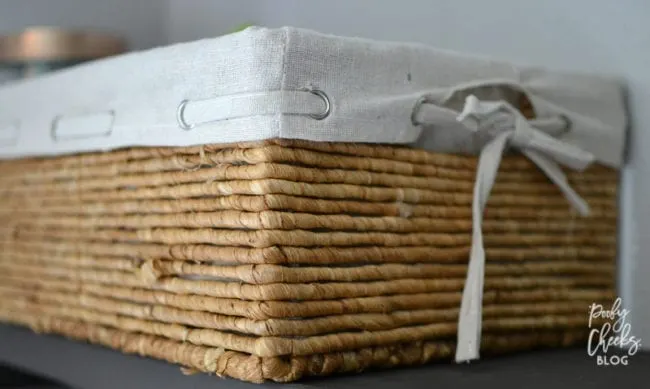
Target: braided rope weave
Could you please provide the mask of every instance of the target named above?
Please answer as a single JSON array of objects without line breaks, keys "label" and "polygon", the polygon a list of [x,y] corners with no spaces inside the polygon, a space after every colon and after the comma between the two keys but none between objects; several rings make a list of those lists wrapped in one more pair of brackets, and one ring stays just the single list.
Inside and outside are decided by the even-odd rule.
[{"label": "braided rope weave", "polygon": [[[251,381],[293,381],[301,377],[450,359],[454,352],[459,307],[471,241],[471,207],[476,158],[391,146],[276,140],[259,143],[176,148],[140,148],[62,157],[0,162],[0,320],[176,363],[188,369]],[[596,165],[582,173],[566,172],[572,185],[591,206],[591,216],[582,219],[571,210],[560,193],[527,159],[516,155],[505,157],[486,211],[483,227],[487,257],[482,353],[493,354],[544,346],[555,347],[583,342],[587,336],[587,307],[593,302],[607,304],[614,300],[618,172]]]}]

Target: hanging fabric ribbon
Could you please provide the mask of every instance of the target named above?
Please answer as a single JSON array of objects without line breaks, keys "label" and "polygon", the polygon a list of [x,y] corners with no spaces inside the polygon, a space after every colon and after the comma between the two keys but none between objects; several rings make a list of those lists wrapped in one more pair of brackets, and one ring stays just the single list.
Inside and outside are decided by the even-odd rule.
[{"label": "hanging fabric ribbon", "polygon": [[[516,149],[537,165],[562,192],[573,207],[582,215],[588,215],[589,208],[585,201],[572,189],[559,165],[564,165],[575,170],[582,171],[594,161],[594,156],[590,153],[548,135],[543,131],[559,124],[541,120],[528,120],[515,108],[505,101],[482,101],[472,94],[466,98],[462,111],[455,118],[477,136],[489,138],[480,153],[475,182],[472,209],[473,220],[472,243],[466,281],[462,297],[458,326],[456,360],[460,362],[478,359],[481,339],[485,257],[482,230],[483,213],[490,193],[495,181],[503,153],[508,146]],[[561,126],[567,126],[568,122],[559,121]]]},{"label": "hanging fabric ribbon", "polygon": [[464,108],[456,119],[475,133],[486,133],[492,138],[483,148],[480,154],[477,171],[472,209],[473,219],[473,232],[468,271],[462,298],[458,328],[456,362],[467,361],[478,358],[481,337],[485,258],[482,230],[483,213],[491,190],[494,184],[502,156],[507,145],[517,149],[538,166],[563,193],[572,206],[582,215],[589,214],[589,208],[585,201],[571,188],[565,175],[558,164],[581,171],[593,162],[594,158],[592,154],[550,136],[532,126],[520,112],[505,101],[481,101],[472,94],[466,99]]}]

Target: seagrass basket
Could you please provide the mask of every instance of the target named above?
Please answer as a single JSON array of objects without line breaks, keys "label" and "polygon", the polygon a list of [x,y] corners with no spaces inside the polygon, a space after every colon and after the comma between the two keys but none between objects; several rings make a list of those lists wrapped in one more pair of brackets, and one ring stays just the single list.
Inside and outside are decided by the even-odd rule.
[{"label": "seagrass basket", "polygon": [[[271,138],[263,141],[213,142],[195,146],[133,147],[6,159],[0,163],[0,320],[177,364],[189,372],[207,372],[253,382],[298,380],[303,377],[451,360],[456,350],[459,315],[473,241],[473,205],[478,156],[434,151],[411,145]],[[610,304],[615,297],[618,169],[596,162],[580,173],[566,169],[569,184],[589,204],[590,214],[584,218],[571,208],[563,194],[533,162],[519,153],[504,155],[481,221],[486,258],[482,313],[481,354],[486,355],[545,347],[569,346],[587,341],[589,304]]]}]

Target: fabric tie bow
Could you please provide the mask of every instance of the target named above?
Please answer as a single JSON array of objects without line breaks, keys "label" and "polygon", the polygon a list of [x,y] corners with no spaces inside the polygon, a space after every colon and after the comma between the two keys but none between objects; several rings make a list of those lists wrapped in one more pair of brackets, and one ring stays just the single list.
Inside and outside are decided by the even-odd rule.
[{"label": "fabric tie bow", "polygon": [[534,126],[534,121],[529,122],[519,111],[505,101],[482,101],[470,94],[466,99],[462,112],[457,116],[457,120],[477,135],[486,135],[490,139],[480,153],[474,190],[472,207],[473,221],[472,243],[467,275],[462,298],[458,327],[456,361],[460,362],[478,359],[481,338],[482,318],[482,306],[484,282],[485,254],[482,231],[483,212],[491,190],[494,184],[504,149],[508,146],[516,149],[538,166],[563,193],[571,205],[583,216],[588,215],[589,211],[588,204],[572,189],[559,165],[564,165],[575,170],[582,171],[594,161],[594,156],[590,153],[550,136]]}]

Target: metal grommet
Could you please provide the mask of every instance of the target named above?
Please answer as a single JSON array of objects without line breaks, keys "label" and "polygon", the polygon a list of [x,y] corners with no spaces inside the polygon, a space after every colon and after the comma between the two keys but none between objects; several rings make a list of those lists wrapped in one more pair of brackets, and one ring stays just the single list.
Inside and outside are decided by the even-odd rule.
[{"label": "metal grommet", "polygon": [[571,129],[572,125],[572,123],[568,116],[563,114],[559,114],[558,116],[560,119],[560,120],[564,122],[564,125],[560,135],[563,135],[569,133]]},{"label": "metal grommet", "polygon": [[413,108],[411,116],[411,121],[412,125],[416,127],[422,125],[416,119],[416,115],[422,105],[430,102],[427,96],[421,96],[416,102]]},{"label": "metal grommet", "polygon": [[185,108],[189,101],[190,100],[182,100],[177,109],[177,121],[180,127],[184,130],[188,131],[194,128],[196,126],[187,123],[184,118],[184,114]]},{"label": "metal grommet", "polygon": [[322,90],[313,89],[308,91],[319,97],[323,100],[325,104],[325,108],[323,112],[316,114],[311,113],[307,115],[316,120],[322,120],[329,116],[331,112],[331,104],[329,98]]},{"label": "metal grommet", "polygon": [[56,115],[52,120],[50,124],[50,135],[53,141],[58,141],[57,137],[56,130],[58,123],[61,118],[61,115]]}]

